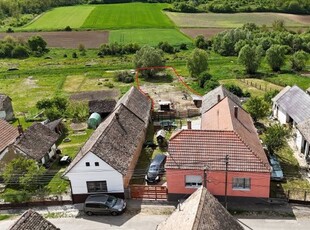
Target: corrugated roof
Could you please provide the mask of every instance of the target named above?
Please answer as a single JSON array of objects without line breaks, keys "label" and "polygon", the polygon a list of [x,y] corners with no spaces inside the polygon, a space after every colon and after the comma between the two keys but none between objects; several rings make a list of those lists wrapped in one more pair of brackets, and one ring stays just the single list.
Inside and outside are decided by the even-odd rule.
[{"label": "corrugated roof", "polygon": [[139,91],[132,88],[132,89],[121,98],[115,109],[99,126],[87,141],[67,169],[64,175],[70,171],[89,151],[95,154],[112,167],[123,175],[125,175],[132,160],[135,151],[139,143],[144,141],[144,131],[148,124],[150,113],[151,103],[146,96],[145,96]]},{"label": "corrugated roof", "polygon": [[14,145],[14,147],[19,149],[32,158],[33,158],[37,160],[41,160],[44,156],[45,154],[49,153],[49,152],[51,148],[55,143],[58,139],[59,135],[44,125],[40,123],[35,123],[26,130],[24,132],[17,140]]},{"label": "corrugated roof", "polygon": [[306,120],[310,118],[310,95],[309,95],[297,86],[295,85],[285,92],[283,93],[281,90],[280,95],[282,92],[282,96],[278,98],[277,95],[274,100],[278,106],[282,108],[297,124]]},{"label": "corrugated roof", "polygon": [[227,229],[232,230],[242,230],[243,228],[233,216],[219,203],[217,199],[208,192],[206,188],[200,187],[187,199],[183,203],[179,204],[181,206],[175,210],[168,218],[158,226],[158,230],[182,229],[197,230],[223,230]]},{"label": "corrugated roof", "polygon": [[0,153],[9,145],[14,143],[16,139],[19,135],[18,129],[14,127],[4,120],[0,119]]},{"label": "corrugated roof", "polygon": [[10,230],[58,230],[60,229],[47,220],[42,216],[36,212],[32,210],[27,210],[29,211],[24,212],[21,216],[9,229]]},{"label": "corrugated roof", "polygon": [[240,106],[241,106],[241,102],[239,98],[235,95],[227,90],[223,85],[220,85],[220,86],[207,93],[207,94],[202,97],[202,101],[201,114],[205,113],[215,105],[218,103],[218,95],[220,96],[220,100],[221,100],[226,97],[232,98],[230,99],[234,101],[234,102]]},{"label": "corrugated roof", "polygon": [[310,119],[309,119],[307,120],[306,120],[302,122],[300,122],[297,126],[297,128],[301,133],[305,139],[309,142],[310,142]]},{"label": "corrugated roof", "polygon": [[289,86],[287,86],[284,88],[273,98],[272,99],[273,102],[276,101],[286,93],[291,87]]}]

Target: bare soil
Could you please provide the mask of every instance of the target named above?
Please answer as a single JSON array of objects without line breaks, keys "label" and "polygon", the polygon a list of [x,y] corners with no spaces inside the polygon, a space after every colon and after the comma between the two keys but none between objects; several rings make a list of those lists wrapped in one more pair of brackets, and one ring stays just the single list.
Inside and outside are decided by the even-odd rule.
[{"label": "bare soil", "polygon": [[202,35],[207,38],[210,38],[219,33],[228,29],[223,28],[182,28],[181,31],[187,35],[193,38],[195,38],[199,35]]},{"label": "bare soil", "polygon": [[310,24],[310,15],[301,15],[289,14],[279,13],[276,15],[279,15],[290,19],[297,22],[304,24]]},{"label": "bare soil", "polygon": [[97,48],[104,43],[108,43],[109,31],[73,31],[69,32],[65,31],[59,31],[57,32],[26,32],[4,33],[0,33],[0,40],[7,36],[12,36],[16,38],[20,38],[25,40],[34,35],[38,35],[42,37],[47,43],[47,47],[68,48],[78,48],[79,44],[83,44],[87,48]]}]

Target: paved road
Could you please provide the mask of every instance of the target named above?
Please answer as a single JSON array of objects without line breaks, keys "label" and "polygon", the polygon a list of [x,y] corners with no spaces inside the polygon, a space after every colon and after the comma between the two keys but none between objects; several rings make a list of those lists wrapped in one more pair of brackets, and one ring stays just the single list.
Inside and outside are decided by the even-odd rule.
[{"label": "paved road", "polygon": [[310,228],[310,221],[309,219],[299,220],[276,219],[239,219],[239,221],[244,224],[243,225],[245,230],[273,230],[309,230]]}]

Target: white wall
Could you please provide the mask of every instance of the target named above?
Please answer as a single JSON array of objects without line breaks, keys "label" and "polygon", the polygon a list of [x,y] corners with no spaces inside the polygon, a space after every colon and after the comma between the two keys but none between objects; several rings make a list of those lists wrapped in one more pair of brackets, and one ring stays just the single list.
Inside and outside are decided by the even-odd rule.
[{"label": "white wall", "polygon": [[300,152],[301,152],[302,144],[304,139],[302,135],[299,130],[296,130],[296,138],[295,143],[299,151]]},{"label": "white wall", "polygon": [[[86,181],[107,181],[107,188],[109,193],[120,193],[124,192],[123,177],[120,173],[103,161],[93,153],[89,152],[66,174],[70,181],[71,182],[72,194],[88,194],[87,188]],[[90,166],[87,167],[85,164],[86,162],[90,162]],[[99,166],[95,166],[95,162],[99,162]]]},{"label": "white wall", "polygon": [[56,154],[56,150],[57,148],[55,143],[51,148],[51,151],[49,153],[49,158],[51,158]]},{"label": "white wall", "polygon": [[288,116],[284,110],[280,107],[279,106],[278,113],[278,117],[277,117],[280,123],[282,124],[286,124],[288,121]]}]

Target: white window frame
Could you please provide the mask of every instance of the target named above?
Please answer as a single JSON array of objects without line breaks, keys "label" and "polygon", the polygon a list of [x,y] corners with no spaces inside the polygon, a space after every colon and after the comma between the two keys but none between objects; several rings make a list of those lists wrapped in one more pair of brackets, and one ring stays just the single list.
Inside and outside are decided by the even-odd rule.
[{"label": "white window frame", "polygon": [[186,175],[185,178],[185,187],[188,188],[197,188],[201,186],[203,180],[201,175]]},{"label": "white window frame", "polygon": [[251,189],[251,178],[243,178],[239,177],[235,177],[233,178],[232,189],[235,190],[247,190],[247,191]]},{"label": "white window frame", "polygon": [[87,189],[88,193],[103,192],[108,192],[108,190],[107,181],[86,181]]}]

